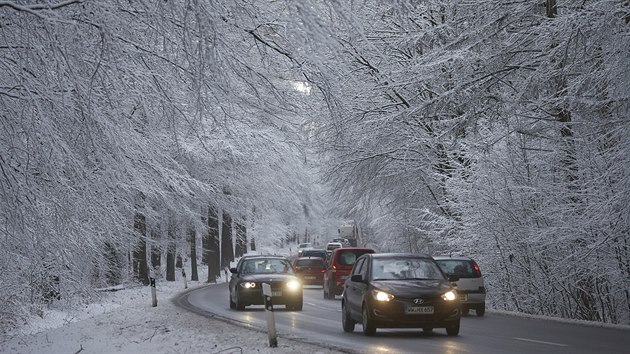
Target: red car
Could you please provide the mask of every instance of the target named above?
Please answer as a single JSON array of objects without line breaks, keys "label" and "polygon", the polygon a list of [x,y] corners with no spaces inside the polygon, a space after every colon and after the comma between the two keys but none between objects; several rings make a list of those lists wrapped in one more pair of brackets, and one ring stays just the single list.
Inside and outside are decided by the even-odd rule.
[{"label": "red car", "polygon": [[343,287],[345,282],[352,270],[355,260],[365,253],[375,253],[374,249],[366,248],[361,248],[345,247],[335,249],[329,261],[324,277],[323,290],[325,299],[334,299],[336,295],[341,295],[343,291]]},{"label": "red car", "polygon": [[325,270],[325,266],[324,259],[320,257],[299,257],[295,259],[293,264],[295,271],[297,277],[301,279],[303,285],[323,285],[323,278]]}]

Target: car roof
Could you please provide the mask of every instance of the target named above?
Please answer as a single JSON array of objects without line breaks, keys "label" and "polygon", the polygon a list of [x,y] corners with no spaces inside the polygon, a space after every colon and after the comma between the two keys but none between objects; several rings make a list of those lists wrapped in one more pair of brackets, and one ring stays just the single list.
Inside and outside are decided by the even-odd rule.
[{"label": "car roof", "polygon": [[367,251],[374,251],[375,253],[375,250],[371,248],[355,247],[341,247],[343,248],[339,248],[332,250],[334,252],[332,253],[337,252],[354,251],[358,250]]},{"label": "car roof", "polygon": [[288,259],[287,257],[279,255],[246,255],[248,256],[243,256],[242,259]]},{"label": "car roof", "polygon": [[294,260],[298,261],[296,260],[311,259],[318,259],[323,260],[323,258],[322,257],[312,256],[305,256],[303,257],[298,257]]},{"label": "car roof", "polygon": [[436,260],[466,260],[468,261],[473,260],[469,257],[463,256],[434,256],[432,257]]},{"label": "car roof", "polygon": [[373,253],[368,255],[371,257],[380,259],[381,258],[425,258],[429,259],[433,258],[431,256],[427,254],[405,253]]}]

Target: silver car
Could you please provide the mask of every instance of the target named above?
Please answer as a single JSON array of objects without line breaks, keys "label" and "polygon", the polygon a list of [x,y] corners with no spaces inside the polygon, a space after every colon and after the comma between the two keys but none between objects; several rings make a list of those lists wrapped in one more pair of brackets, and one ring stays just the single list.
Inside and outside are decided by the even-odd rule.
[{"label": "silver car", "polygon": [[434,256],[434,258],[444,273],[448,275],[457,275],[460,279],[455,282],[457,285],[457,292],[459,295],[463,315],[468,313],[470,309],[475,309],[477,316],[484,316],[485,312],[485,308],[486,290],[483,277],[477,263],[472,259],[468,257],[458,256]]}]

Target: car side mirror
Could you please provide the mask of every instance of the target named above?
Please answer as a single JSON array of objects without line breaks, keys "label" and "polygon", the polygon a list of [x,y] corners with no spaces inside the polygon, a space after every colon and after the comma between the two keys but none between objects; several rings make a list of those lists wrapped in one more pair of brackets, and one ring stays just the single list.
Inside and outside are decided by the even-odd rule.
[{"label": "car side mirror", "polygon": [[237,268],[233,267],[231,269],[230,267],[230,271],[232,274],[236,274],[238,273]]},{"label": "car side mirror", "polygon": [[460,278],[458,275],[453,274],[449,274],[448,276],[448,280],[451,282],[455,282],[461,279]]},{"label": "car side mirror", "polygon": [[350,279],[351,281],[356,282],[364,282],[363,277],[362,275],[358,274],[354,275],[352,275]]}]

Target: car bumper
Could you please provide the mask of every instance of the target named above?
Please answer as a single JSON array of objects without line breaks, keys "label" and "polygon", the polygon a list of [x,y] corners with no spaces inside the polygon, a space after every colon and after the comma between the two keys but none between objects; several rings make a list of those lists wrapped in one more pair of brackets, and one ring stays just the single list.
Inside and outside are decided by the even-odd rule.
[{"label": "car bumper", "polygon": [[319,273],[315,274],[306,274],[302,276],[300,276],[300,279],[303,285],[322,285],[323,283],[323,275],[322,273]]},{"label": "car bumper", "polygon": [[450,326],[461,318],[461,311],[459,303],[456,301],[451,303],[443,302],[426,303],[422,306],[433,306],[433,314],[407,314],[405,309],[411,306],[416,306],[410,301],[393,300],[389,302],[370,301],[370,317],[376,327],[387,328],[418,328],[427,327],[438,328]]},{"label": "car bumper", "polygon": [[460,302],[462,306],[462,308],[475,308],[485,304],[486,294],[484,293],[462,293],[464,294],[460,294]]},{"label": "car bumper", "polygon": [[[285,289],[279,290],[273,289],[272,291],[278,295],[278,290],[281,295],[272,296],[272,305],[284,305],[293,303],[302,299],[303,293],[301,289],[295,290]],[[264,305],[264,297],[261,289],[240,289],[237,295],[241,304],[245,306],[254,305]]]}]

